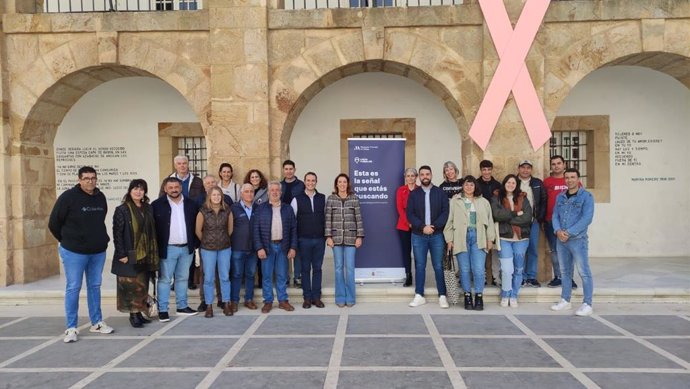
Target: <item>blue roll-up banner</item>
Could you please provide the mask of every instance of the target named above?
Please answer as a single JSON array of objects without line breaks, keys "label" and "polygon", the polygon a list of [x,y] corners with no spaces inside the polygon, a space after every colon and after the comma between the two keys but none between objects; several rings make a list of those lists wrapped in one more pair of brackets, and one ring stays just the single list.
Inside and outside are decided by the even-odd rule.
[{"label": "blue roll-up banner", "polygon": [[355,282],[397,282],[405,279],[405,272],[402,257],[402,251],[396,227],[398,217],[395,197],[397,188],[403,184],[405,139],[401,138],[376,139],[366,138],[349,138],[348,142],[349,150],[349,173],[353,190],[360,200],[361,209],[365,232],[364,244],[356,251]]}]

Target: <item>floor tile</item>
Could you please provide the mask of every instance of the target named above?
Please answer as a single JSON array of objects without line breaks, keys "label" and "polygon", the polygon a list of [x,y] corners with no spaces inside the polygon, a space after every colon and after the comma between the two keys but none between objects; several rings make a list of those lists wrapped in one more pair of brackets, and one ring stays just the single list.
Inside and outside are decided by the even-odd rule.
[{"label": "floor tile", "polygon": [[[65,317],[33,317],[0,329],[0,337],[27,336],[57,336],[65,332]],[[88,318],[83,318],[79,318],[79,325],[82,325],[88,322]]]},{"label": "floor tile", "polygon": [[[116,339],[89,339],[81,338],[77,342],[66,344],[61,341],[59,341],[12,363],[8,367],[24,368],[63,367],[99,367],[106,364],[119,355],[140,342],[140,340],[126,339],[128,340]],[[105,337],[109,335],[101,335]]]},{"label": "floor tile", "polygon": [[328,366],[332,352],[333,338],[288,338],[258,339],[254,338],[249,340],[242,348],[238,354],[229,364],[229,366],[238,367],[257,366],[265,367],[280,366]]},{"label": "floor tile", "polygon": [[[129,315],[125,316],[117,316],[109,317],[104,320],[114,329],[114,334],[118,336],[143,336],[141,337],[149,336],[162,328],[169,323],[161,323],[157,320],[153,321],[149,324],[147,324],[140,328],[133,328],[129,321]],[[100,334],[89,334],[88,329],[80,332],[80,338],[91,335],[98,336]]]},{"label": "floor tile", "polygon": [[10,322],[19,318],[20,317],[0,317],[0,325],[2,325]]},{"label": "floor tile", "polygon": [[379,371],[374,372],[370,371],[342,371],[339,375],[339,379],[337,387],[340,389],[349,389],[353,388],[362,389],[380,389],[385,388],[408,389],[433,388],[451,388],[450,380],[446,372],[410,371],[401,372]]},{"label": "floor tile", "polygon": [[249,316],[240,315],[229,317],[219,314],[213,318],[209,319],[199,315],[188,317],[165,333],[163,336],[186,336],[184,335],[195,336],[200,334],[207,335],[242,335],[253,324],[257,317],[253,315]]},{"label": "floor tile", "polygon": [[50,373],[46,372],[36,373],[12,373],[0,372],[0,387],[10,389],[56,389],[69,388],[77,382],[89,375],[91,373],[79,372],[62,372]]},{"label": "floor tile", "polygon": [[238,372],[235,371],[231,372],[223,372],[209,388],[222,389],[263,389],[267,388],[274,389],[319,389],[323,388],[326,372],[302,371],[304,372]]},{"label": "floor tile", "polygon": [[668,359],[654,352],[636,341],[629,339],[545,339],[547,343],[560,354],[576,366],[580,368],[680,368],[680,366]]},{"label": "floor tile", "polygon": [[487,366],[508,367],[561,367],[558,363],[530,339],[478,339],[444,338],[445,343],[457,367],[483,367]]},{"label": "floor tile", "polygon": [[339,315],[306,315],[302,316],[292,315],[272,315],[267,317],[263,323],[259,327],[255,333],[257,335],[335,335],[339,319]]},{"label": "floor tile", "polygon": [[19,339],[14,340],[0,340],[0,362],[2,362],[12,358],[42,343],[46,342],[46,340],[37,340]]},{"label": "floor tile", "polygon": [[661,388],[671,388],[675,389],[686,388],[690,388],[690,374],[658,373],[586,373],[587,376],[603,389],[638,389]]},{"label": "floor tile", "polygon": [[537,335],[621,335],[620,333],[590,317],[542,315],[518,315],[517,318]]},{"label": "floor tile", "polygon": [[569,373],[520,372],[460,372],[468,388],[469,389],[489,388],[496,389],[535,388],[581,389],[586,388],[582,384]]},{"label": "floor tile", "polygon": [[186,389],[193,388],[209,373],[205,372],[138,372],[134,373],[130,372],[110,372],[104,374],[85,387],[91,389],[99,388],[116,389],[131,389],[153,387],[157,387],[156,383],[160,383],[160,388],[171,389]]},{"label": "floor tile", "polygon": [[143,366],[152,367],[213,367],[228,351],[236,341],[236,339],[221,338],[217,339],[157,339],[147,345],[116,366],[119,367],[139,367]]},{"label": "floor tile", "polygon": [[690,363],[690,339],[648,339],[648,341],[678,357]]},{"label": "floor tile", "polygon": [[428,330],[421,315],[349,315],[347,326],[347,334],[384,334],[389,335],[412,334],[428,335]]},{"label": "floor tile", "polygon": [[607,315],[601,317],[625,329],[638,336],[690,336],[690,321],[671,315]]},{"label": "floor tile", "polygon": [[418,366],[435,367],[442,366],[442,363],[433,344],[431,338],[399,338],[392,337],[388,338],[346,338],[345,341],[341,364],[343,366]]},{"label": "floor tile", "polygon": [[432,315],[432,318],[438,330],[441,335],[524,335],[524,333],[503,315]]}]

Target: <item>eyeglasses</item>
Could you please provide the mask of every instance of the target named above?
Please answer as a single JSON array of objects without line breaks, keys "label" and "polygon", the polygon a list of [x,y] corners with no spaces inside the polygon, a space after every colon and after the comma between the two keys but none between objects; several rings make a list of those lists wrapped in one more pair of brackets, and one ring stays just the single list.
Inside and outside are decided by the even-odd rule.
[{"label": "eyeglasses", "polygon": [[97,177],[93,176],[95,177],[82,177],[80,180],[82,181],[95,182],[97,181]]}]

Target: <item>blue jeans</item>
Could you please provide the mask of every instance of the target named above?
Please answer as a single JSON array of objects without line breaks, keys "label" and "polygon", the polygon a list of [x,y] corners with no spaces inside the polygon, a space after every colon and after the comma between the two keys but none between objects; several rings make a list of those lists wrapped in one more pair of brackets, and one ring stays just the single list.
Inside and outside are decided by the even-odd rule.
[{"label": "blue jeans", "polygon": [[593,285],[593,280],[588,260],[588,237],[569,240],[564,243],[557,239],[557,252],[561,271],[562,289],[561,298],[569,302],[571,298],[573,270],[575,264],[581,277],[583,285],[584,302],[591,306],[592,305]]},{"label": "blue jeans", "polygon": [[415,263],[415,293],[424,296],[427,256],[430,251],[432,265],[434,272],[438,295],[441,296],[446,296],[446,289],[443,272],[443,256],[446,244],[442,233],[438,233],[430,235],[422,235],[413,233],[411,240]]},{"label": "blue jeans", "polygon": [[[301,258],[301,273],[303,296],[304,299],[309,301],[320,300],[321,296],[322,276],[322,267],[325,250],[325,238],[319,238],[309,239],[307,238],[299,238],[299,255]],[[297,267],[297,261],[294,266]]]},{"label": "blue jeans", "polygon": [[267,255],[266,259],[261,260],[263,303],[273,303],[274,298],[273,291],[273,274],[275,269],[276,289],[278,301],[288,301],[287,286],[286,287],[288,272],[288,260],[286,254],[282,252],[280,243],[271,243],[267,251]]},{"label": "blue jeans", "polygon": [[89,313],[89,318],[92,325],[96,324],[102,320],[101,303],[101,291],[102,273],[106,256],[106,252],[91,254],[81,254],[73,252],[59,246],[59,254],[62,260],[66,279],[65,302],[66,328],[76,328],[78,324],[79,295],[82,285],[84,274],[86,275],[87,295],[87,301]]},{"label": "blue jeans", "polygon": [[539,222],[535,221],[532,224],[530,231],[529,244],[527,249],[526,258],[526,264],[524,272],[524,279],[537,279],[538,263],[538,249],[540,230],[540,226]]},{"label": "blue jeans", "polygon": [[[187,296],[189,269],[193,259],[194,253],[190,254],[187,246],[179,247],[168,245],[167,250],[167,257],[160,260],[160,278],[158,284],[158,300],[160,312],[168,312],[171,281],[174,275],[176,304],[176,309],[183,309],[188,307]],[[211,302],[214,300],[206,300]]]},{"label": "blue jeans", "polygon": [[204,301],[212,304],[214,297],[216,266],[217,268],[219,277],[221,294],[221,302],[230,302],[230,280],[229,278],[230,268],[231,248],[219,250],[208,250],[201,248],[201,253],[204,276],[203,285]]},{"label": "blue jeans", "polygon": [[245,302],[252,301],[254,297],[254,278],[257,267],[257,258],[255,252],[251,251],[245,251],[233,250],[231,255],[232,267],[231,293],[230,300],[233,302],[238,303],[243,275],[244,275],[245,293]]},{"label": "blue jeans", "polygon": [[336,304],[356,304],[355,283],[355,258],[356,248],[353,246],[338,245],[333,247],[335,274],[335,300]]},{"label": "blue jeans", "polygon": [[[301,266],[302,260],[300,250],[298,250],[294,259],[293,260],[293,273],[292,275],[293,279],[301,280],[302,276],[302,264]],[[286,281],[289,282],[289,279]]]},{"label": "blue jeans", "polygon": [[466,236],[466,241],[467,251],[458,253],[456,256],[460,270],[461,280],[461,285],[465,293],[471,293],[471,280],[470,273],[474,281],[474,289],[475,293],[483,293],[485,280],[485,264],[486,252],[478,248],[477,241],[477,233],[475,229],[468,229]]},{"label": "blue jeans", "polygon": [[[549,221],[544,221],[544,230],[546,237],[550,250],[550,254],[552,265],[554,278],[560,278],[560,267],[557,252],[557,238],[554,233],[553,224]],[[571,275],[572,278],[572,272]]]},{"label": "blue jeans", "polygon": [[509,297],[517,298],[523,279],[523,273],[525,261],[525,254],[530,240],[510,241],[502,239],[500,241],[501,249],[499,255],[501,264],[502,280],[502,287],[501,297]]}]

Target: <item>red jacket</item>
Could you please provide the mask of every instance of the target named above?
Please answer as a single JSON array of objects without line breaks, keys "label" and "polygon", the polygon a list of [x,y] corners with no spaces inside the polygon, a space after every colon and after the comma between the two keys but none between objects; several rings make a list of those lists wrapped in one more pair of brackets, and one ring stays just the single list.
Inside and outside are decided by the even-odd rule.
[{"label": "red jacket", "polygon": [[[399,230],[406,231],[410,231],[410,224],[407,218],[406,214],[407,204],[410,192],[411,192],[407,185],[403,185],[397,189],[396,194],[396,206],[399,217],[396,227]],[[419,187],[418,185],[415,185],[415,189]]]}]

